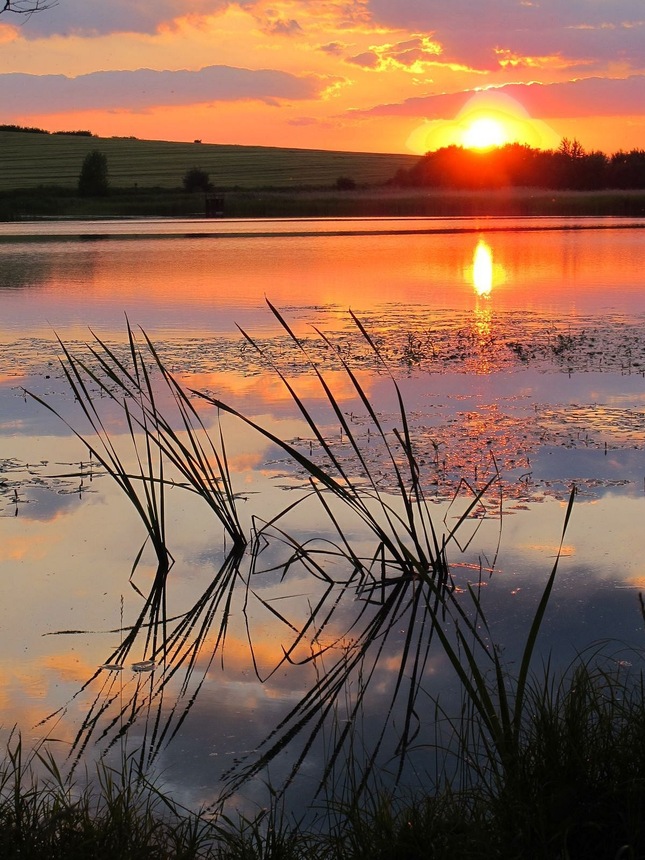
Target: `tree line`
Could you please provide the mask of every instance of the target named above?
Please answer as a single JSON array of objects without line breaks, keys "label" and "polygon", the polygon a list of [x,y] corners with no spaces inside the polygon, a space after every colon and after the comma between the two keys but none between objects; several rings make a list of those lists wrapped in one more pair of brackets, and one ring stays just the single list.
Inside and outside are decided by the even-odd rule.
[{"label": "tree line", "polygon": [[0,131],[18,132],[47,135],[72,135],[88,137],[93,137],[95,136],[90,130],[63,130],[51,132],[38,127],[33,127],[10,124],[0,124]]},{"label": "tree line", "polygon": [[390,183],[406,187],[423,187],[469,189],[485,189],[507,187],[536,187],[568,190],[645,189],[645,150],[619,151],[609,156],[600,151],[586,151],[578,141],[564,138],[557,150],[539,150],[524,144],[514,143],[484,150],[469,149],[453,145],[429,152],[409,169],[400,169]]}]

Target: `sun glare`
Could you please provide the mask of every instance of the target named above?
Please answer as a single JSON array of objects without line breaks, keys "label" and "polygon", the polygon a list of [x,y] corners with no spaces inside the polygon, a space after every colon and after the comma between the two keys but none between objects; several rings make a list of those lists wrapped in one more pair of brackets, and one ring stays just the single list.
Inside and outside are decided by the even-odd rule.
[{"label": "sun glare", "polygon": [[466,102],[453,120],[426,120],[411,133],[407,141],[408,148],[415,152],[424,153],[453,145],[476,149],[485,149],[515,142],[537,148],[558,148],[560,137],[545,122],[532,118],[521,104],[514,98],[497,90],[489,89],[475,94]]},{"label": "sun glare", "polygon": [[473,119],[466,129],[463,135],[463,145],[468,148],[479,149],[484,149],[501,146],[508,142],[508,137],[501,122],[491,117],[485,116],[480,116]]},{"label": "sun glare", "polygon": [[471,265],[464,268],[464,277],[472,286],[477,297],[487,299],[491,296],[493,288],[505,282],[506,274],[504,267],[499,263],[494,261],[492,248],[484,239],[480,239],[475,247]]},{"label": "sun glare", "polygon": [[475,250],[473,261],[473,285],[478,296],[489,296],[492,290],[493,282],[493,265],[492,252],[489,245],[481,239]]}]

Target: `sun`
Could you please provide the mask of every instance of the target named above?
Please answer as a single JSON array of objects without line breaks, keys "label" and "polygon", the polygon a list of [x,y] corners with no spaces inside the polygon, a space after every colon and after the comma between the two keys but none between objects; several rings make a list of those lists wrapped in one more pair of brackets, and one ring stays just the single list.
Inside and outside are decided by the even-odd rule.
[{"label": "sun", "polygon": [[462,143],[466,148],[479,149],[485,149],[502,146],[512,138],[507,133],[501,121],[491,116],[485,115],[470,117],[469,122],[462,135]]},{"label": "sun", "polygon": [[524,107],[513,97],[495,88],[476,92],[463,105],[453,120],[427,119],[410,134],[407,141],[407,147],[414,152],[424,153],[452,145],[481,150],[515,143],[541,149],[556,149],[561,138],[544,121],[532,118]]}]

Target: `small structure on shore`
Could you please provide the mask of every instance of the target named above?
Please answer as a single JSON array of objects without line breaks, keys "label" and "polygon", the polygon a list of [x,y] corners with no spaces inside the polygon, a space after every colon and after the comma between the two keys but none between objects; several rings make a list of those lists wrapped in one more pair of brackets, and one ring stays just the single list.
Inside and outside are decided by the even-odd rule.
[{"label": "small structure on shore", "polygon": [[205,194],[205,216],[215,218],[224,216],[224,196],[217,194]]}]

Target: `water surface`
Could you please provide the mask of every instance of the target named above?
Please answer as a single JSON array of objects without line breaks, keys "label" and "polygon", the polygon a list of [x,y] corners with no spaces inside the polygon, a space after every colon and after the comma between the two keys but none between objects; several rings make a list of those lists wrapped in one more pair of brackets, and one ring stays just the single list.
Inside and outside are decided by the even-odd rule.
[{"label": "water surface", "polygon": [[[0,722],[68,751],[91,708],[111,695],[150,696],[155,674],[102,671],[87,689],[82,687],[127,633],[155,579],[155,559],[147,550],[129,581],[145,532],[123,494],[61,420],[22,392],[26,388],[48,401],[76,430],[87,428],[59,367],[60,341],[80,355],[94,333],[125,358],[126,320],[148,333],[163,360],[185,384],[230,403],[306,453],[312,451],[311,431],[298,416],[288,391],[238,327],[249,333],[290,377],[338,453],[361,476],[315,376],[265,303],[268,298],[293,326],[365,444],[366,464],[381,475],[384,494],[394,489],[383,450],[372,440],[369,418],[338,358],[355,370],[388,431],[401,426],[393,383],[349,316],[350,308],[370,333],[401,389],[438,530],[446,534],[476,491],[497,477],[450,551],[457,582],[484,580],[498,643],[513,656],[557,551],[567,499],[574,484],[579,491],[543,642],[564,660],[599,638],[619,638],[639,645],[643,634],[637,594],[644,585],[640,524],[645,512],[645,227],[628,219],[372,219],[329,221],[63,222],[0,225],[0,502],[2,538]],[[320,598],[320,584],[295,565],[286,577],[276,575],[285,548],[277,541],[266,549],[249,598],[243,589],[233,602],[223,663],[213,626],[200,645],[185,692],[171,687],[159,710],[179,734],[155,747],[157,767],[173,764],[171,782],[178,796],[193,801],[212,798],[228,765],[255,747],[306,690],[317,667],[280,663],[296,628]],[[209,511],[183,491],[168,494],[168,541],[175,560],[168,582],[168,615],[178,617],[197,605],[226,560],[227,543]],[[276,447],[227,416],[223,428],[243,523],[269,520],[306,486],[305,476]],[[332,540],[334,531],[309,502],[294,510],[288,526],[303,539]],[[370,707],[378,713],[395,677],[395,646],[377,669]],[[123,411],[103,403],[106,425],[127,459],[129,437]],[[129,743],[152,749],[144,708],[129,730]],[[427,666],[427,689],[434,695],[447,681],[439,654]],[[99,720],[87,749],[105,750],[116,734]],[[196,400],[205,427],[219,435],[216,411]],[[352,617],[350,607],[336,613],[330,641]],[[356,544],[370,553],[369,537],[348,520]],[[312,747],[309,780],[324,750]]]}]

